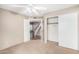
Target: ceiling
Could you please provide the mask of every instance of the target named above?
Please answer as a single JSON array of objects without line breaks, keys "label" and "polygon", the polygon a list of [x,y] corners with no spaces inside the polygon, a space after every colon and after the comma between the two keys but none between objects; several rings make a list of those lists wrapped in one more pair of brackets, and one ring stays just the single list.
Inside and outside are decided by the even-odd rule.
[{"label": "ceiling", "polygon": [[72,7],[77,5],[78,4],[73,5],[75,4],[1,4],[0,7],[1,8],[9,10],[23,15],[30,16],[43,16],[43,15],[48,13],[54,11],[66,8]]}]

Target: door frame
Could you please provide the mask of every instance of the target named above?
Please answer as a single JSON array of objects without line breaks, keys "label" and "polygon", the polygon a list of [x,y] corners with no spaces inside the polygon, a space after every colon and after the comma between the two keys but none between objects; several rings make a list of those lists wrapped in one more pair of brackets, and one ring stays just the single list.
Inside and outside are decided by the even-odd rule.
[{"label": "door frame", "polygon": [[[29,19],[31,18],[27,19],[24,19],[24,22],[26,21],[28,21],[29,22],[29,26],[30,25],[30,21],[34,21],[32,20],[36,21],[35,20],[38,21],[42,22],[41,23],[41,32],[40,30],[41,34],[41,42],[45,41],[44,40],[44,22],[42,18],[41,19],[37,19],[39,20],[35,19]],[[25,28],[24,31],[24,42],[32,40],[30,38],[28,39],[29,40],[25,39]],[[29,38],[30,36],[30,29],[29,31]],[[25,27],[25,23],[24,24]]]},{"label": "door frame", "polygon": [[[31,21],[29,19],[24,19],[24,42],[30,41],[30,30],[29,29],[30,29],[30,25],[29,22]],[[26,30],[26,27],[28,26],[27,30]],[[27,38],[26,36],[28,36]],[[26,23],[27,22],[27,23]],[[27,31],[28,31],[28,32]],[[26,33],[27,32],[27,33]]]},{"label": "door frame", "polygon": [[47,22],[48,24],[48,19],[54,18],[58,18],[58,16],[53,16],[55,17],[48,17],[44,19],[44,43],[47,43],[48,39],[48,25]]}]

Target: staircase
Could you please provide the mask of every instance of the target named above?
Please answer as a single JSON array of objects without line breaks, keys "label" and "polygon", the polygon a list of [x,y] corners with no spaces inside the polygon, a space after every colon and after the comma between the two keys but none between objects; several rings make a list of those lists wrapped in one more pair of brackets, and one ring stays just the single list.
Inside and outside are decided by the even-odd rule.
[{"label": "staircase", "polygon": [[31,35],[32,37],[30,38],[35,40],[36,39],[41,39],[40,32],[41,27],[41,23],[39,22],[31,22],[32,27],[31,31]]}]

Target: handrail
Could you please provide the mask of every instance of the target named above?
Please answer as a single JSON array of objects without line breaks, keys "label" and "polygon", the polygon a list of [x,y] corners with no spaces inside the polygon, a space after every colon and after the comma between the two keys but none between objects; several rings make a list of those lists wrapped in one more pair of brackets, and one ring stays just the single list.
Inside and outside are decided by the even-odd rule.
[{"label": "handrail", "polygon": [[38,32],[41,27],[41,23],[40,23],[35,32],[34,35],[37,35]]},{"label": "handrail", "polygon": [[35,32],[38,27],[40,23],[35,27],[37,28],[33,29]]}]

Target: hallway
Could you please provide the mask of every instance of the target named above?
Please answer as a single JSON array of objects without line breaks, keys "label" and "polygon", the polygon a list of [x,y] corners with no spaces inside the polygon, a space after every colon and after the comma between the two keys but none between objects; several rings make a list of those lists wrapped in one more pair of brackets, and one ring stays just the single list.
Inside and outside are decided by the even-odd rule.
[{"label": "hallway", "polygon": [[57,43],[55,42],[48,41],[48,43],[46,44],[38,40],[31,40],[31,41],[19,44],[15,46],[5,49],[1,51],[0,52],[0,53],[5,54],[74,54],[72,53],[77,54],[79,53],[79,52],[71,49],[61,47],[57,46]]}]

